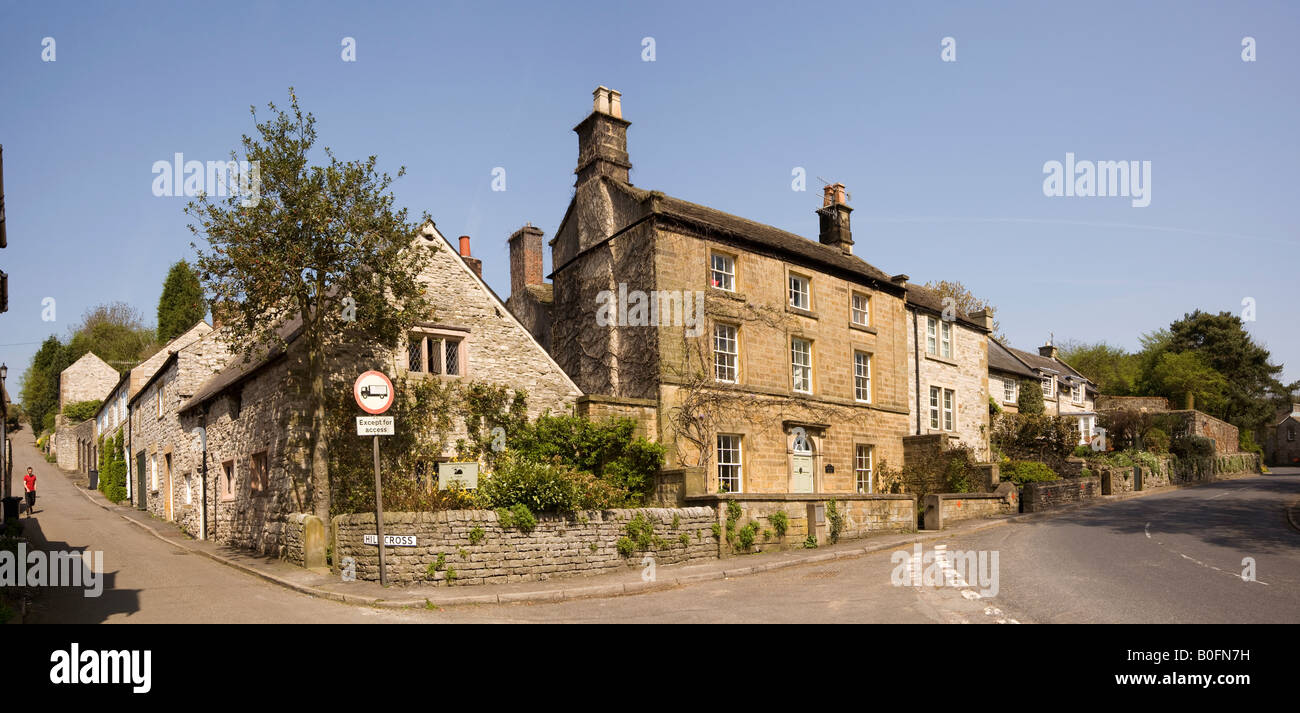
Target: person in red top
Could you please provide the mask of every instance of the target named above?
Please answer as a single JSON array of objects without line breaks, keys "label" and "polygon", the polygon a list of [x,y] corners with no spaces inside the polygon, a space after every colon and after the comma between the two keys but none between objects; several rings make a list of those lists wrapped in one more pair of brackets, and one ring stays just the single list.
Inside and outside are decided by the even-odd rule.
[{"label": "person in red top", "polygon": [[27,473],[24,477],[25,493],[27,508],[27,515],[29,518],[33,511],[36,498],[36,478],[31,467],[28,467]]}]

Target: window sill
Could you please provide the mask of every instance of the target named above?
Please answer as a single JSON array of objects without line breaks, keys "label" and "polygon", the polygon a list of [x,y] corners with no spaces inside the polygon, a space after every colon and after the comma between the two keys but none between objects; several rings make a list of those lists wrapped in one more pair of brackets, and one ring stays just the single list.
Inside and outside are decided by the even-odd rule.
[{"label": "window sill", "polygon": [[924,355],[926,359],[942,363],[947,365],[956,367],[959,363],[954,359],[937,355],[932,355],[928,353]]},{"label": "window sill", "polygon": [[850,328],[868,333],[873,335],[878,334],[878,330],[874,327],[867,325],[860,324],[850,321],[849,326]]},{"label": "window sill", "polygon": [[812,319],[819,319],[818,315],[814,312],[804,309],[792,306],[787,303],[785,308],[786,312]]},{"label": "window sill", "polygon": [[706,291],[706,296],[721,297],[742,302],[747,302],[748,300],[744,294],[733,290],[727,290],[717,287],[709,286]]}]

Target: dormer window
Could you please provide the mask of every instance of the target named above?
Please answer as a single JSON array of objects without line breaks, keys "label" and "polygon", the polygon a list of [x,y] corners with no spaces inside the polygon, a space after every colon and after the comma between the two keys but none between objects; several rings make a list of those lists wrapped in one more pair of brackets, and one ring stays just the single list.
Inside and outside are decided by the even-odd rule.
[{"label": "dormer window", "polygon": [[1042,389],[1044,397],[1051,398],[1055,396],[1055,378],[1051,376],[1042,377]]}]

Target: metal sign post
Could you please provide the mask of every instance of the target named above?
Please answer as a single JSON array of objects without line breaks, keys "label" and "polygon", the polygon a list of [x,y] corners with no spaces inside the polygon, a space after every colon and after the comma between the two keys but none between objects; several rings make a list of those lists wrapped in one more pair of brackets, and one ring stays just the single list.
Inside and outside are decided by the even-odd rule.
[{"label": "metal sign post", "polygon": [[[376,415],[386,412],[391,406],[394,399],[394,391],[391,381],[383,373],[372,370],[360,375],[354,384],[354,398],[361,409],[369,414]],[[383,522],[382,484],[380,466],[379,443],[380,434],[372,430],[373,440],[376,528],[381,586],[388,586],[386,569],[385,544]],[[360,434],[364,417],[358,417],[358,428]]]}]

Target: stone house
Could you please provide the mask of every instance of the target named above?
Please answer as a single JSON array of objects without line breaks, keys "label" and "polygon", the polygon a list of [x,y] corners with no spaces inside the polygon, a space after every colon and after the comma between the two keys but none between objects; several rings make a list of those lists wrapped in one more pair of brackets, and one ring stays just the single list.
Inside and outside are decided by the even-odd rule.
[{"label": "stone house", "polygon": [[1276,466],[1300,466],[1300,416],[1300,403],[1293,403],[1289,412],[1284,412],[1277,418],[1265,437],[1264,449],[1269,463]]},{"label": "stone house", "polygon": [[984,309],[967,315],[945,303],[941,295],[922,286],[907,284],[907,349],[911,357],[908,361],[909,417],[913,435],[944,433],[949,436],[949,445],[962,445],[972,448],[978,461],[988,460],[990,428],[988,380],[989,368],[989,334],[992,329],[992,315]]},{"label": "stone house", "polygon": [[205,321],[201,320],[185,332],[174,338],[154,354],[121,375],[117,383],[107,397],[96,416],[95,440],[113,438],[119,429],[126,428],[123,446],[127,470],[126,490],[129,501],[136,502],[136,486],[134,476],[135,464],[131,454],[130,401],[155,374],[159,368],[175,352],[185,348],[212,332],[212,327]]},{"label": "stone house", "polygon": [[120,377],[119,372],[92,352],[88,352],[59,374],[59,412],[55,418],[54,450],[58,466],[64,470],[86,472],[92,468],[97,456],[93,425],[82,429],[79,424],[69,422],[62,414],[63,408],[70,404],[105,399]]},{"label": "stone house", "polygon": [[905,275],[890,276],[854,254],[849,205],[842,185],[827,186],[818,215],[819,236],[815,240],[632,185],[620,93],[598,87],[592,113],[575,128],[579,141],[575,193],[551,242],[553,263],[549,299],[541,275],[540,231],[525,229],[512,236],[512,297],[518,316],[534,334],[550,334],[551,352],[585,394],[578,411],[592,417],[623,414],[641,420],[644,429],[668,448],[661,484],[679,499],[724,493],[797,495],[873,493],[876,470],[886,463],[902,465],[902,439],[909,432],[908,341]]},{"label": "stone house", "polygon": [[1035,373],[1044,398],[1045,411],[1048,415],[1074,417],[1079,437],[1079,445],[1089,444],[1095,432],[1097,415],[1095,401],[1098,391],[1094,384],[1059,358],[1059,350],[1050,341],[1040,348],[1037,354],[1009,347],[1005,350]]},{"label": "stone house", "polygon": [[[278,555],[290,553],[294,514],[310,510],[292,476],[307,467],[302,445],[307,437],[295,416],[300,412],[300,397],[286,385],[292,368],[304,358],[298,319],[283,327],[280,336],[286,346],[266,349],[247,362],[238,355],[177,408],[183,431],[205,427],[208,449],[180,467],[207,467],[208,539]],[[411,248],[432,251],[431,262],[421,280],[427,287],[437,312],[429,321],[416,324],[394,353],[341,354],[332,357],[338,369],[356,370],[362,361],[379,362],[387,375],[465,383],[476,382],[526,391],[530,419],[547,411],[568,412],[582,393],[481,278],[481,264],[469,254],[469,237],[461,237],[459,255],[429,221]],[[442,460],[454,460],[454,440],[464,432],[459,422],[448,436]]]},{"label": "stone house", "polygon": [[1021,383],[1025,381],[1036,383],[1040,380],[1038,374],[997,339],[990,335],[987,340],[988,358],[988,392],[1003,411],[1017,414]]}]

